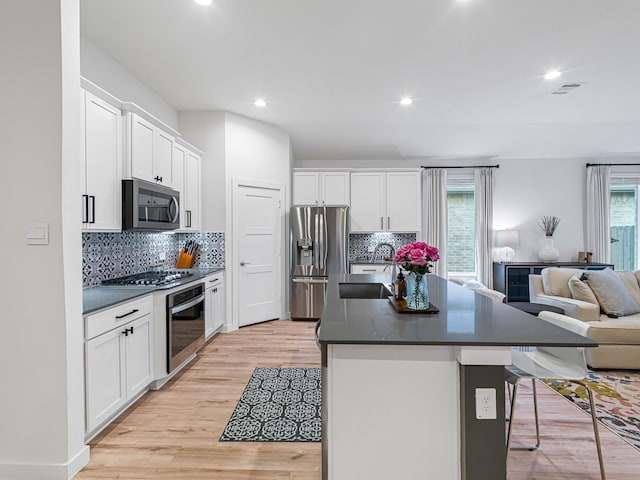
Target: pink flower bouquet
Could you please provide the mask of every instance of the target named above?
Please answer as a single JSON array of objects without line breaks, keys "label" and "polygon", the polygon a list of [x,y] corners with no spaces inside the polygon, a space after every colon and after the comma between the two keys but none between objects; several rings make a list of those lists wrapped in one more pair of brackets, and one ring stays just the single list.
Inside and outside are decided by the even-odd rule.
[{"label": "pink flower bouquet", "polygon": [[397,252],[395,258],[396,262],[402,265],[405,270],[419,274],[430,273],[434,262],[439,259],[439,252],[437,247],[430,246],[423,242],[414,242],[400,248]]}]

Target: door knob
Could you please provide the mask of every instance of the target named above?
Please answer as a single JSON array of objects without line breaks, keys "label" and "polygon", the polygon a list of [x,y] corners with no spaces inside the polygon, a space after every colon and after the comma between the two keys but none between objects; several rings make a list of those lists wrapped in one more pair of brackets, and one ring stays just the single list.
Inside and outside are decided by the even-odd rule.
[{"label": "door knob", "polygon": [[240,266],[244,266],[250,264],[250,262],[246,262],[242,261],[240,262]]}]

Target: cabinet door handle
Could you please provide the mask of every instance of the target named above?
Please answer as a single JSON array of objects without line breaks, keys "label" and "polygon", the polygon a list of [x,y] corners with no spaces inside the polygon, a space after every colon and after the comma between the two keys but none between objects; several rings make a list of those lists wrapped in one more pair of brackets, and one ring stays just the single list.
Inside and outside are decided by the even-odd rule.
[{"label": "cabinet door handle", "polygon": [[83,201],[83,205],[82,222],[84,223],[88,223],[89,221],[89,196],[85,194],[82,195]]},{"label": "cabinet door handle", "polygon": [[387,229],[389,230],[391,229],[390,224],[390,216],[388,216],[387,219]]},{"label": "cabinet door handle", "polygon": [[91,195],[90,194],[89,198],[91,201],[91,219],[88,223],[95,224],[95,196]]},{"label": "cabinet door handle", "polygon": [[220,279],[216,278],[215,278],[211,280],[210,279],[209,283],[214,283],[218,281]]},{"label": "cabinet door handle", "polygon": [[133,309],[133,310],[125,314],[118,316],[114,317],[117,319],[121,319],[138,312],[140,310],[138,309]]},{"label": "cabinet door handle", "polygon": [[215,293],[217,293],[218,289],[216,288],[214,288],[213,291]]},{"label": "cabinet door handle", "polygon": [[383,217],[380,217],[380,227],[382,231],[384,228],[384,221]]},{"label": "cabinet door handle", "polygon": [[186,215],[187,213],[187,219],[186,217],[187,222],[186,223],[186,227],[191,227],[191,211],[189,210],[185,210]]}]

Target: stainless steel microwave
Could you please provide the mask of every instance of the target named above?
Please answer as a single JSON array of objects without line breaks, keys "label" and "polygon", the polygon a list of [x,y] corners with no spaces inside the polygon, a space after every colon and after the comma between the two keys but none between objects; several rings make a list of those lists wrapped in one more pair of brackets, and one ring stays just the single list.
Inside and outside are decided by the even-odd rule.
[{"label": "stainless steel microwave", "polygon": [[180,192],[164,186],[139,180],[122,180],[122,230],[143,231],[166,231],[180,228]]}]

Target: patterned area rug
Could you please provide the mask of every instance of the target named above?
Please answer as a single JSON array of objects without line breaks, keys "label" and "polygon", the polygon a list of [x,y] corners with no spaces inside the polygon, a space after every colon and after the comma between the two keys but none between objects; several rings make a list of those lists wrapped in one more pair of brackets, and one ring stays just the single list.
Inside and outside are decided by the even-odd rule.
[{"label": "patterned area rug", "polygon": [[[600,422],[636,448],[640,449],[640,372],[634,371],[589,371],[588,379],[583,380],[593,391],[597,417]],[[545,379],[545,383],[569,400],[590,414],[590,408],[587,393],[584,387],[561,380]]]},{"label": "patterned area rug", "polygon": [[321,440],[321,375],[320,368],[256,368],[253,373],[230,419],[221,436],[219,441],[263,441],[286,442],[316,442]]}]

